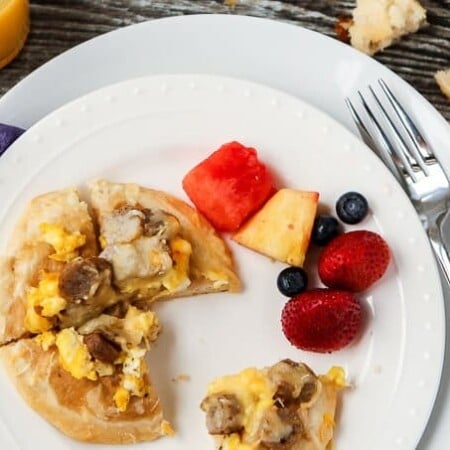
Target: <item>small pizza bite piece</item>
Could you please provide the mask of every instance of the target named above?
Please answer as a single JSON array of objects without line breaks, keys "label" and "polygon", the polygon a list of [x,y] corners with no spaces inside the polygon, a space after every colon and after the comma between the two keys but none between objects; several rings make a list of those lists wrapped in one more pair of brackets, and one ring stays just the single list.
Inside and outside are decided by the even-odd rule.
[{"label": "small pizza bite piece", "polygon": [[237,374],[220,377],[210,383],[207,388],[207,394],[200,406],[205,413],[208,432],[215,438],[217,450],[239,450],[244,448],[250,450],[327,450],[332,445],[335,423],[335,415],[338,392],[346,385],[343,369],[336,367],[332,368],[327,375],[317,376],[307,365],[286,359],[264,369],[248,368]]},{"label": "small pizza bite piece", "polygon": [[91,201],[100,229],[101,258],[106,259],[112,265],[115,284],[123,294],[135,296],[151,301],[161,298],[172,298],[212,292],[227,291],[233,292],[240,290],[240,284],[229,249],[213,228],[199,213],[182,201],[166,193],[132,184],[113,183],[105,180],[96,180],[90,184]]},{"label": "small pizza bite piece", "polygon": [[12,343],[0,349],[0,355],[17,388],[29,405],[61,431],[77,440],[107,444],[121,444],[152,440],[164,435],[173,433],[169,423],[164,420],[160,402],[151,382],[145,356],[160,330],[159,322],[153,312],[140,310],[132,306],[116,309],[110,313],[104,313],[79,328],[70,327],[57,331],[47,331],[35,337]]}]

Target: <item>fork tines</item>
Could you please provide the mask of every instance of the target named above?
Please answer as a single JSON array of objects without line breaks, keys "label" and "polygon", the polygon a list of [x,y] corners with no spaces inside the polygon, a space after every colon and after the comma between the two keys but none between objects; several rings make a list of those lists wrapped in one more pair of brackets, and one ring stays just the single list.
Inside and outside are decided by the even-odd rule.
[{"label": "fork tines", "polygon": [[[372,101],[359,90],[358,94],[365,114],[365,118],[359,113],[350,99],[346,97],[346,103],[363,139],[380,157],[400,181],[408,178],[413,182],[417,182],[420,178],[429,176],[428,165],[436,163],[434,154],[415,124],[383,80],[378,80],[379,85],[382,95],[378,94],[373,87],[369,85]],[[391,117],[388,108],[395,113],[395,121]]]}]

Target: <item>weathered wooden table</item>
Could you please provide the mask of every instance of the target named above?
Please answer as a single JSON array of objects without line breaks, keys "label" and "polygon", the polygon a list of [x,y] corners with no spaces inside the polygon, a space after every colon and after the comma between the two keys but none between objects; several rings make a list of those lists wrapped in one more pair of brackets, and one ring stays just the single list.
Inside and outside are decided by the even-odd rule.
[{"label": "weathered wooden table", "polygon": [[[25,76],[51,58],[80,43],[98,35],[120,27],[160,17],[199,13],[212,13],[239,14],[270,18],[299,25],[335,37],[335,24],[338,16],[347,16],[355,4],[354,0],[238,0],[235,7],[228,6],[224,0],[104,0],[100,1],[84,0],[31,0],[31,11],[32,27],[27,44],[18,58],[11,64],[0,72],[0,96]],[[408,81],[421,93],[450,121],[450,102],[440,92],[434,81],[433,75],[436,70],[450,66],[450,0],[421,0],[428,11],[428,26],[417,33],[406,38],[376,57],[381,62]]]}]

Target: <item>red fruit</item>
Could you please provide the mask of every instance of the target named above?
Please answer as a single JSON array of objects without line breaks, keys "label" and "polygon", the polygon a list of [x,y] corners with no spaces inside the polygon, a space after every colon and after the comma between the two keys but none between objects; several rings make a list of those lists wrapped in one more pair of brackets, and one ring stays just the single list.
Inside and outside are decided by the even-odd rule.
[{"label": "red fruit", "polygon": [[281,323],[284,334],[290,343],[303,350],[325,353],[341,349],[350,343],[355,337],[361,327],[361,305],[352,293],[333,289],[313,289],[297,295],[287,302],[281,315]]},{"label": "red fruit", "polygon": [[183,188],[196,207],[212,224],[217,229],[223,231],[235,231],[251,215],[256,212],[275,191],[272,176],[266,167],[258,159],[256,149],[246,147],[237,142],[232,142],[222,146],[190,171],[183,179]]},{"label": "red fruit", "polygon": [[300,294],[294,297],[284,306],[281,319],[283,331],[289,342],[300,349],[324,353],[338,350],[349,344],[356,337],[361,325],[361,308],[359,302],[352,293],[340,290],[326,289],[314,289]]},{"label": "red fruit", "polygon": [[318,266],[318,270],[320,278],[325,285],[332,288],[344,289],[354,292],[359,292],[365,290],[382,277],[388,266],[390,259],[390,251],[388,246],[384,239],[376,233],[364,230],[359,230],[346,233],[339,236],[334,239],[325,247],[320,256]]}]

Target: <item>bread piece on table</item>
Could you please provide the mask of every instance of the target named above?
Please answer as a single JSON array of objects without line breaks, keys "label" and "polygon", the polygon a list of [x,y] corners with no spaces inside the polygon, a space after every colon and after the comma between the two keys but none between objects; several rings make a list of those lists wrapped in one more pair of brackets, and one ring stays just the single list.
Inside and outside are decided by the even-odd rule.
[{"label": "bread piece on table", "polygon": [[353,22],[349,29],[352,46],[367,54],[371,55],[391,45],[394,41],[407,34],[416,32],[425,22],[426,18],[426,11],[417,0],[357,0],[357,5],[353,12]]}]

